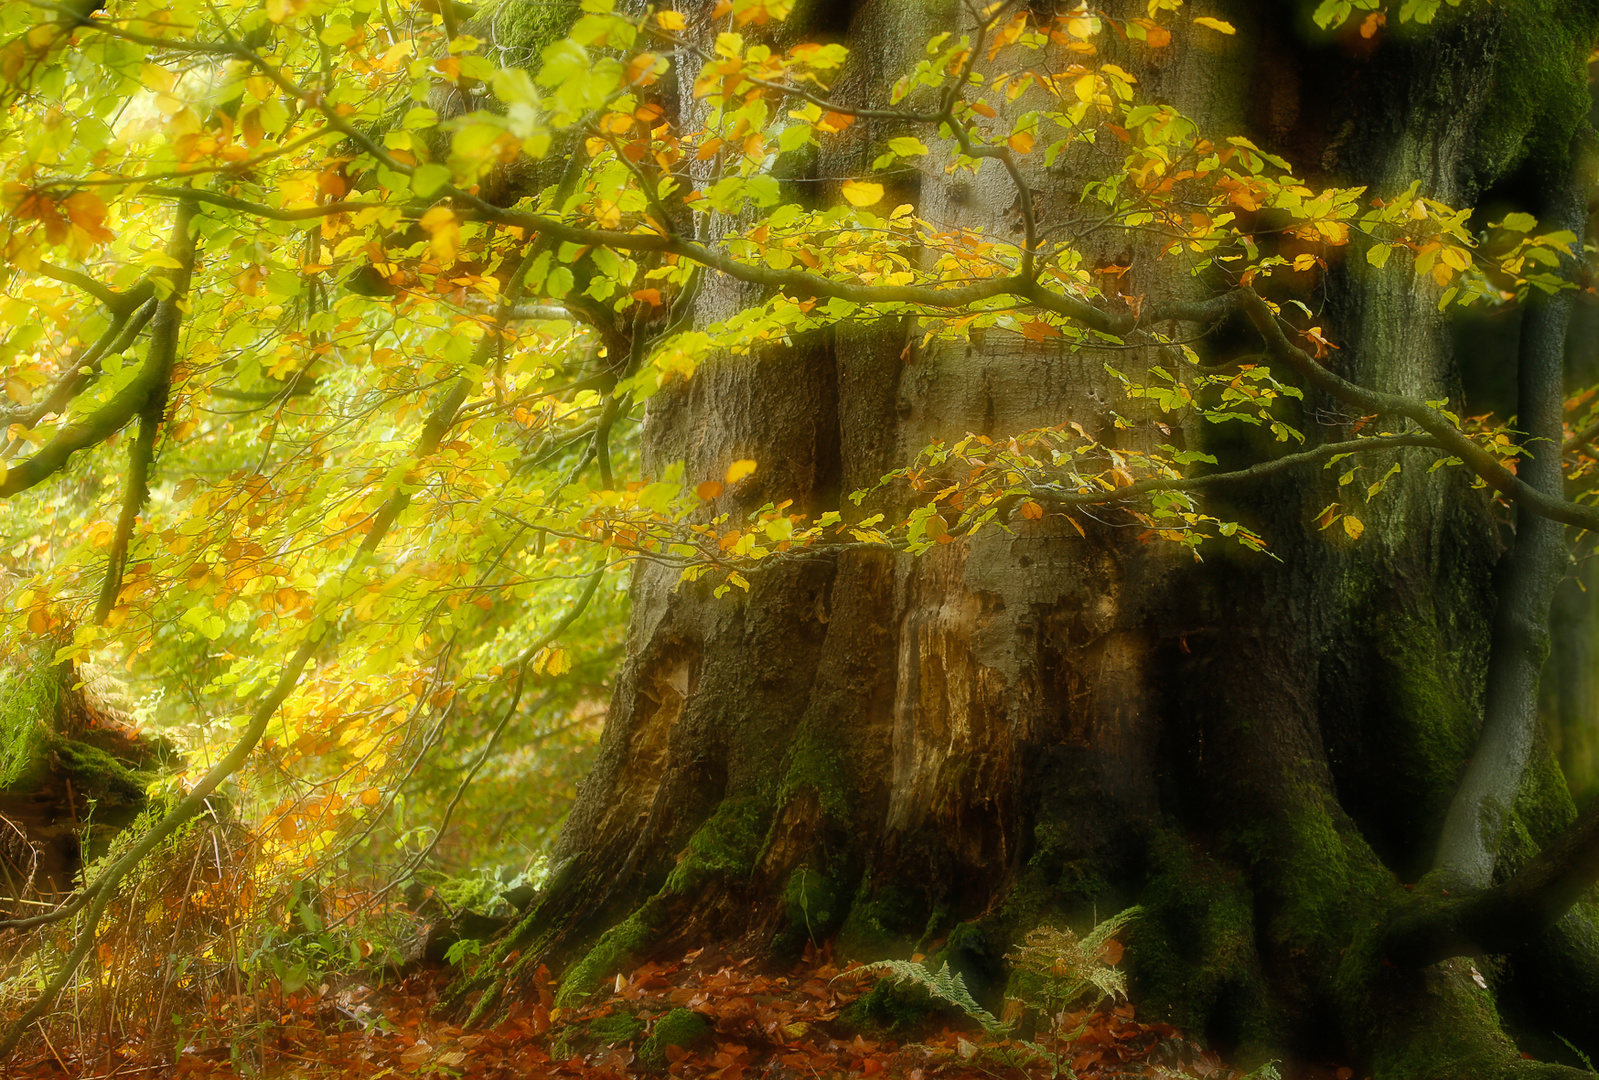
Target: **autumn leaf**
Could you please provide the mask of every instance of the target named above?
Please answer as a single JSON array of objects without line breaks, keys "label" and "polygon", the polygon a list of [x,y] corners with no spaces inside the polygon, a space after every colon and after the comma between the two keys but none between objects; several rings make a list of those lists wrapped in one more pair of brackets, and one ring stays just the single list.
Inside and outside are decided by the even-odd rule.
[{"label": "autumn leaf", "polygon": [[1231,24],[1222,20],[1207,16],[1200,16],[1193,19],[1194,24],[1205,27],[1226,35],[1236,35],[1236,28]]},{"label": "autumn leaf", "polygon": [[865,207],[873,205],[881,201],[884,195],[884,185],[865,181],[849,180],[842,185],[842,193],[845,199],[852,205],[858,207]]},{"label": "autumn leaf", "polygon": [[702,500],[708,501],[716,498],[722,494],[724,486],[721,482],[713,480],[701,482],[695,489],[696,495]]},{"label": "autumn leaf", "polygon": [[460,245],[461,225],[454,212],[447,207],[437,206],[425,212],[419,222],[420,227],[430,235],[429,250],[434,257],[444,262],[453,261]]},{"label": "autumn leaf", "polygon": [[1040,520],[1045,515],[1042,506],[1035,501],[1029,500],[1022,503],[1020,509],[1023,517],[1029,520]]},{"label": "autumn leaf", "polygon": [[725,472],[725,482],[729,485],[735,484],[756,472],[757,463],[750,459],[740,459],[733,462]]},{"label": "autumn leaf", "polygon": [[1031,152],[1034,146],[1034,137],[1032,133],[1023,131],[1011,135],[1007,141],[1008,146],[1017,153],[1025,155]]},{"label": "autumn leaf", "polygon": [[1350,515],[1346,515],[1342,518],[1344,530],[1351,539],[1358,540],[1361,536],[1365,527],[1362,521]]}]

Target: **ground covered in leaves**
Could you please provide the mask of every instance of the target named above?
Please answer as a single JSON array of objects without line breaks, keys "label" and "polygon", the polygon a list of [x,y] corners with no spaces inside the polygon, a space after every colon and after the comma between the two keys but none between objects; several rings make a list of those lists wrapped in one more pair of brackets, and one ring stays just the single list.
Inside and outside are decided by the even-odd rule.
[{"label": "ground covered in leaves", "polygon": [[[422,969],[385,988],[358,982],[312,987],[272,998],[214,999],[212,1017],[196,1019],[193,1034],[174,1060],[129,1046],[84,1056],[41,1040],[21,1050],[5,1075],[18,1080],[181,1076],[202,1080],[242,1077],[323,1078],[565,1078],[589,1080],[651,1075],[696,1080],[776,1080],[879,1076],[909,1080],[995,1080],[1076,1075],[1084,1080],[1123,1076],[1236,1080],[1241,1074],[1167,1024],[1141,1022],[1131,1004],[1065,1015],[1027,1040],[989,1035],[958,1017],[937,1014],[904,1038],[864,1033],[859,1003],[880,979],[853,966],[840,970],[822,957],[780,975],[761,970],[754,962],[727,962],[696,953],[674,963],[649,963],[616,981],[610,992],[583,1009],[556,1009],[547,973],[497,1027],[466,1030],[442,1020],[435,1010],[449,970]],[[1296,1073],[1296,1080],[1350,1080],[1350,1070],[1329,1068]]]}]

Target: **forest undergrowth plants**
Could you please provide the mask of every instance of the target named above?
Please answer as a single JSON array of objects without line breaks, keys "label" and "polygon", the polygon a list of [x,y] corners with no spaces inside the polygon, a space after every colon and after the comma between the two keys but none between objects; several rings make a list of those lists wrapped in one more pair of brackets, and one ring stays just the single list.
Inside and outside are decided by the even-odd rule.
[{"label": "forest undergrowth plants", "polygon": [[[891,959],[852,970],[851,975],[882,974],[897,985],[919,988],[938,1004],[952,1007],[976,1022],[993,1045],[961,1044],[970,1049],[972,1061],[984,1056],[999,1066],[1025,1068],[1032,1062],[1049,1066],[1052,1076],[1075,1076],[1071,1062],[1098,1014],[1128,1001],[1126,975],[1118,966],[1126,950],[1117,937],[1143,913],[1136,905],[1109,917],[1081,936],[1068,928],[1044,924],[1033,929],[1005,959],[1012,969],[1002,1018],[995,1016],[974,999],[962,974],[945,962],[935,970],[929,963]],[[1281,1080],[1275,1061],[1267,1061],[1240,1080]],[[1177,1068],[1151,1066],[1158,1077],[1174,1079],[1190,1075]]]}]

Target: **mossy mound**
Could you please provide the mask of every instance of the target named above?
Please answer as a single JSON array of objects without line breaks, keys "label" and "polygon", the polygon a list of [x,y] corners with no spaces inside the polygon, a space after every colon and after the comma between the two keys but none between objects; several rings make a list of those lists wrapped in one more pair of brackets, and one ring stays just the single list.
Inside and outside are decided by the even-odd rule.
[{"label": "mossy mound", "polygon": [[639,1067],[652,1070],[665,1070],[669,1064],[665,1052],[668,1046],[690,1050],[709,1038],[713,1026],[704,1016],[690,1009],[679,1007],[671,1010],[656,1021],[652,1032],[639,1048],[636,1060]]},{"label": "mossy mound", "polygon": [[559,1061],[603,1047],[612,1047],[631,1043],[645,1031],[645,1022],[628,1012],[616,1012],[570,1026],[561,1033],[552,1045],[551,1054]]}]

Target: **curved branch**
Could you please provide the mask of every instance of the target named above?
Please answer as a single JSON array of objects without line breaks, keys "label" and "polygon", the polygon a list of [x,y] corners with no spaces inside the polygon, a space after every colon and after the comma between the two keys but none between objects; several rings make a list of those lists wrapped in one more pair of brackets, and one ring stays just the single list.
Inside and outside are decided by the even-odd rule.
[{"label": "curved branch", "polygon": [[77,288],[93,297],[114,313],[125,316],[148,298],[148,290],[141,294],[139,289],[148,287],[143,281],[132,289],[120,293],[83,273],[41,261],[35,269],[40,275]]},{"label": "curved branch", "polygon": [[1499,886],[1460,897],[1423,895],[1394,919],[1386,933],[1384,954],[1394,963],[1421,967],[1454,956],[1506,953],[1523,945],[1558,922],[1599,878],[1599,799],[1587,805],[1581,815],[1520,872]]},{"label": "curved branch", "polygon": [[[1490,884],[1503,830],[1508,821],[1534,741],[1538,719],[1538,683],[1549,650],[1548,612],[1568,560],[1563,527],[1518,503],[1515,540],[1499,580],[1487,675],[1483,725],[1476,748],[1448,809],[1434,864],[1455,887],[1485,888]],[[1554,500],[1562,498],[1563,377],[1566,336],[1575,290],[1564,289],[1552,295],[1533,293],[1524,312],[1518,361],[1518,409],[1523,457],[1517,478]],[[1549,217],[1555,226],[1581,234],[1587,217],[1586,191],[1568,178]],[[1576,262],[1568,257],[1561,271],[1568,280]]]},{"label": "curved branch", "polygon": [[1405,434],[1370,437],[1325,444],[1307,450],[1260,462],[1242,469],[1190,477],[1156,478],[1141,480],[1125,487],[1099,492],[1067,491],[1052,485],[1040,485],[1032,488],[1033,495],[1060,505],[1107,505],[1151,493],[1199,490],[1212,486],[1251,481],[1303,465],[1327,461],[1337,456],[1404,447],[1422,447],[1442,449],[1437,440],[1428,435]]},{"label": "curved branch", "polygon": [[1577,504],[1538,489],[1505,468],[1494,456],[1460,431],[1453,421],[1425,403],[1404,396],[1367,389],[1332,372],[1289,340],[1267,302],[1249,287],[1240,287],[1222,296],[1198,303],[1175,304],[1148,312],[1142,322],[1171,321],[1211,322],[1234,312],[1245,315],[1266,343],[1268,355],[1289,365],[1317,389],[1361,409],[1364,414],[1376,413],[1408,418],[1433,437],[1444,452],[1463,461],[1482,481],[1536,515],[1586,530],[1599,531],[1599,507]]},{"label": "curved branch", "polygon": [[154,288],[144,281],[139,290],[143,297],[141,306],[131,316],[115,315],[111,327],[71,364],[41,401],[25,409],[17,409],[0,412],[0,428],[16,424],[32,428],[48,415],[64,413],[68,405],[82,390],[105,355],[120,353],[128,348],[154,315],[157,305],[148,299]]},{"label": "curved branch", "polygon": [[383,207],[389,204],[364,202],[340,201],[291,210],[277,208],[199,189],[183,188],[149,187],[143,193],[182,199],[189,199],[257,217],[286,222],[309,220],[338,214]]},{"label": "curved branch", "polygon": [[194,260],[194,238],[189,228],[195,205],[187,199],[180,204],[166,253],[180,264],[169,277],[170,293],[156,305],[151,322],[151,336],[146,358],[132,381],[97,411],[63,428],[31,457],[11,467],[0,481],[0,499],[33,487],[61,469],[73,453],[106,440],[138,414],[156,394],[163,394],[175,358],[183,315],[182,307],[189,288]]}]

